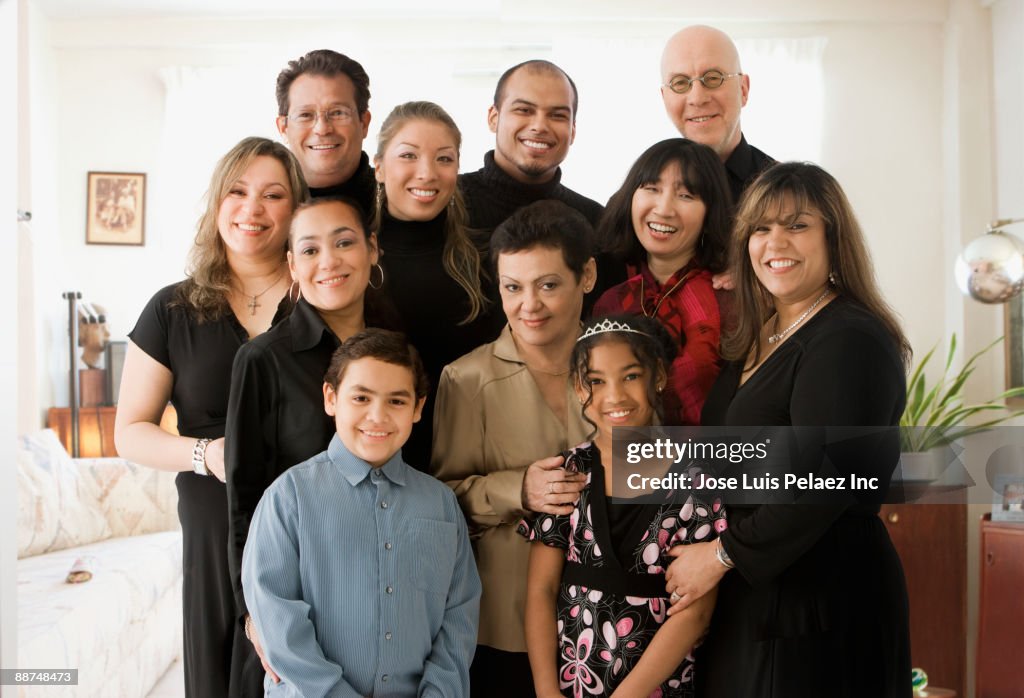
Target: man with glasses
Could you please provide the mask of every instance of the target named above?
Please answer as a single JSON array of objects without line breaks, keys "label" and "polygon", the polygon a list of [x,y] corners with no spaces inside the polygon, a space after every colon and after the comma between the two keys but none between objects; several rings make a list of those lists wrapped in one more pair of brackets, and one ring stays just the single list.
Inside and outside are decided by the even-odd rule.
[{"label": "man with glasses", "polygon": [[368,157],[361,149],[372,116],[367,108],[370,96],[368,75],[358,62],[334,50],[313,50],[290,64],[278,75],[276,93],[278,107],[277,128],[299,162],[313,198],[332,196],[347,196],[359,202],[367,212],[372,210],[374,199],[374,175]]},{"label": "man with glasses", "polygon": [[741,131],[740,112],[747,102],[749,90],[749,77],[741,71],[738,52],[733,42],[724,32],[709,26],[694,25],[680,30],[668,40],[661,58],[661,93],[667,114],[683,137],[706,145],[714,149],[725,166],[734,202],[738,201],[743,191],[764,168],[774,163],[774,159],[747,143]]}]

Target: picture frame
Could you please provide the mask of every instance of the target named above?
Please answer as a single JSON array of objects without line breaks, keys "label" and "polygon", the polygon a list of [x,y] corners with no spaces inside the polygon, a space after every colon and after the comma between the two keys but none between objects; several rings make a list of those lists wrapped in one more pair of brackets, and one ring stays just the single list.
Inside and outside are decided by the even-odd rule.
[{"label": "picture frame", "polygon": [[[1004,305],[1004,317],[1005,385],[1007,390],[1024,385],[1024,298],[1019,294]],[[1013,397],[1006,400],[1008,406],[1018,408],[1024,407],[1024,397]]]},{"label": "picture frame", "polygon": [[997,475],[994,479],[993,487],[994,491],[991,521],[1018,522],[1024,522],[1024,475]]},{"label": "picture frame", "polygon": [[91,171],[87,175],[87,195],[86,244],[144,246],[146,192],[146,173],[107,172]]}]

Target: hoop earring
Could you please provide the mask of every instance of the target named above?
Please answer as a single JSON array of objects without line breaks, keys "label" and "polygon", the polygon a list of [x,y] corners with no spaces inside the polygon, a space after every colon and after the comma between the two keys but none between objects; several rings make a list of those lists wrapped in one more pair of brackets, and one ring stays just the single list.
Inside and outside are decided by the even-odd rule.
[{"label": "hoop earring", "polygon": [[[381,289],[384,283],[384,271],[382,267],[378,262],[371,267],[371,271],[370,278],[368,282],[369,287],[375,290]],[[372,271],[374,268],[379,270],[380,276],[380,282],[375,286],[372,282]]]},{"label": "hoop earring", "polygon": [[297,281],[293,280],[287,294],[290,300],[293,305],[298,301],[301,296],[301,288]]}]

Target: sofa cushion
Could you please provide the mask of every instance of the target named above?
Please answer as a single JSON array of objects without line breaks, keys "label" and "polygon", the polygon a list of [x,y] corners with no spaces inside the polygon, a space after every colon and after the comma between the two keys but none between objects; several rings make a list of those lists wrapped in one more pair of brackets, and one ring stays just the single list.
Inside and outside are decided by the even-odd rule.
[{"label": "sofa cushion", "polygon": [[31,498],[19,501],[19,519],[25,524],[19,526],[19,558],[65,549],[104,540],[111,536],[111,528],[100,508],[94,483],[80,476],[77,468],[52,430],[48,429],[19,438],[21,449],[29,454],[28,458],[20,455],[18,461],[19,471],[26,471],[26,486],[19,485],[19,496]]},{"label": "sofa cushion", "polygon": [[177,493],[174,481],[175,473],[155,470],[118,458],[75,459],[80,476],[92,484],[92,489],[96,492],[99,505],[115,537],[140,535],[155,532],[176,530],[180,528],[176,507],[177,503]]},{"label": "sofa cushion", "polygon": [[[79,668],[79,687],[75,695],[104,695],[99,688],[117,674],[126,657],[133,657],[131,664],[152,666],[153,681],[159,677],[180,646],[180,597],[182,544],[180,532],[165,532],[139,536],[119,538],[24,559],[18,562],[19,665],[27,667]],[[97,559],[92,580],[79,584],[67,584],[64,579],[75,560],[89,554]],[[170,608],[163,615],[162,626],[154,627],[152,613],[155,608]],[[159,658],[145,659],[159,647]],[[129,695],[115,691],[106,695]],[[172,654],[168,658],[168,636]]]}]

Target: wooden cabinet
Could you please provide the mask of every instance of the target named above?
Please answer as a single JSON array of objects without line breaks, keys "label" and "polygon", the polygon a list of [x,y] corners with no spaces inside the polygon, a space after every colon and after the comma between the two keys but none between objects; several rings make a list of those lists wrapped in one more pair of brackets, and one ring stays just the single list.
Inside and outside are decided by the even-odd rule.
[{"label": "wooden cabinet", "polygon": [[986,514],[981,524],[981,563],[976,674],[976,698],[1024,698],[1024,579],[1024,523],[991,522],[990,515]]},{"label": "wooden cabinet", "polygon": [[919,500],[912,504],[884,505],[880,514],[887,527],[901,560],[906,578],[910,605],[911,645],[912,664],[927,671],[930,685],[949,687],[961,696],[966,696],[966,505],[964,501],[964,490],[936,492],[939,503],[924,503]]},{"label": "wooden cabinet", "polygon": [[[100,406],[96,407],[82,407],[79,411],[79,458],[114,457],[118,456],[114,443],[114,426],[116,411],[116,406]],[[55,431],[59,439],[69,454],[71,453],[71,409],[66,407],[49,408],[47,426]],[[176,412],[172,406],[167,405],[159,426],[170,433],[177,434],[177,419]]]}]

